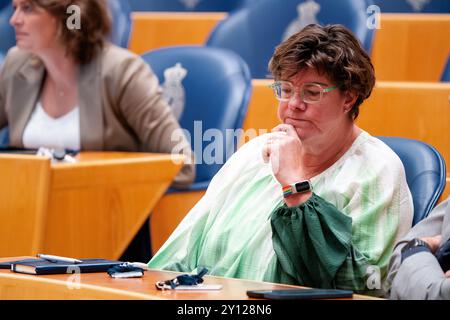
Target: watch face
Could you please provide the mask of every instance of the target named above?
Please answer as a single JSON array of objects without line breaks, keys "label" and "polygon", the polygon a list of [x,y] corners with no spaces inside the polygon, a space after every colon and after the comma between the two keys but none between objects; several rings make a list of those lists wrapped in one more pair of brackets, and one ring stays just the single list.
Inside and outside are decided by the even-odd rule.
[{"label": "watch face", "polygon": [[296,183],[295,186],[297,192],[299,193],[309,191],[311,190],[311,186],[309,181],[301,181],[303,182]]},{"label": "watch face", "polygon": [[426,242],[425,242],[420,239],[416,239],[418,238],[414,239],[414,246],[428,246]]}]

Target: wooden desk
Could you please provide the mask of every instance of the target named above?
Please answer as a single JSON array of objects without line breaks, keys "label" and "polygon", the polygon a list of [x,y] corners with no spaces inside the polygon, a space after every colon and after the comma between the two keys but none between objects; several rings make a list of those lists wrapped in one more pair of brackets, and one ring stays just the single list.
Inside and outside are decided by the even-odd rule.
[{"label": "wooden desk", "polygon": [[[0,300],[13,299],[62,299],[66,300],[73,299],[136,299],[159,300],[163,299],[176,300],[244,300],[249,299],[246,294],[246,290],[263,290],[295,288],[295,286],[282,285],[270,283],[228,278],[205,276],[205,284],[223,284],[222,291],[186,292],[169,290],[161,291],[155,288],[155,281],[172,279],[181,273],[154,270],[145,272],[144,277],[140,278],[118,279],[113,279],[106,273],[84,273],[77,275],[72,274],[46,275],[37,276],[16,273],[2,269],[0,273]],[[353,300],[377,299],[369,296],[354,295]],[[0,261],[12,261],[20,258],[5,258]]]},{"label": "wooden desk", "polygon": [[0,170],[1,174],[0,187],[0,256],[8,256],[22,254],[29,254],[36,253],[42,249],[43,245],[44,230],[50,182],[50,159],[42,157],[6,154],[0,154]]},{"label": "wooden desk", "polygon": [[132,15],[133,27],[129,46],[130,50],[138,54],[142,54],[148,51],[162,47],[180,45],[203,45],[210,33],[217,23],[226,17],[228,13],[218,12],[134,12]]},{"label": "wooden desk", "polygon": [[[0,256],[25,255],[41,252],[52,254],[85,258],[101,256],[110,259],[118,259],[150,213],[157,201],[162,196],[174,177],[181,168],[181,164],[175,164],[171,155],[140,153],[110,152],[83,152],[77,156],[78,162],[71,164],[52,164],[46,159],[41,160],[40,165],[42,181],[34,179],[35,170],[24,170],[29,164],[37,161],[35,156],[0,156],[0,168],[3,159],[21,159],[22,163],[12,174],[19,182],[23,181],[20,186],[12,184],[7,186],[16,197],[12,199],[2,196],[2,200],[10,203],[6,213],[2,212],[0,219],[4,234],[0,235],[1,239],[10,239],[6,246],[1,249]],[[21,237],[22,225],[29,221],[24,219],[23,213],[40,222],[35,224],[27,224],[28,230],[32,230],[36,243],[31,246],[29,237]],[[33,189],[42,199],[37,205],[29,206],[28,201],[23,195],[33,196],[29,189]],[[175,160],[183,160],[182,156],[177,155]],[[41,187],[36,191],[36,185]]]}]

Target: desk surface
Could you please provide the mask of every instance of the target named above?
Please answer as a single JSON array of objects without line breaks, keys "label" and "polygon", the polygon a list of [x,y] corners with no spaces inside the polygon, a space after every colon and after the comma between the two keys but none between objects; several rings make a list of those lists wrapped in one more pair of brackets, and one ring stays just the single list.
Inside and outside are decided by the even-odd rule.
[{"label": "desk surface", "polygon": [[[160,291],[155,288],[156,281],[172,279],[180,273],[154,270],[146,271],[143,278],[114,279],[105,273],[85,273],[77,275],[72,274],[44,275],[37,276],[16,273],[3,269],[0,273],[0,299],[114,299],[183,300],[244,300],[249,299],[246,294],[246,290],[263,290],[295,288],[295,286],[283,285],[264,282],[208,276],[205,277],[205,284],[223,284],[223,289],[215,291],[205,291],[199,292],[170,290]],[[371,297],[359,295],[353,295],[354,300],[376,299]],[[24,258],[23,256],[14,258],[1,258],[0,261],[11,261]]]}]

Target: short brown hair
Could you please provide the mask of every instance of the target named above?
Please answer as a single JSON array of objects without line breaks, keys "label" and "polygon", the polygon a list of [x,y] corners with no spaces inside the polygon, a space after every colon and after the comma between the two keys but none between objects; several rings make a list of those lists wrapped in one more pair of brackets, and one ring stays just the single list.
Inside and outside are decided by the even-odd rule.
[{"label": "short brown hair", "polygon": [[[94,58],[104,45],[105,41],[111,30],[111,18],[108,10],[108,6],[106,0],[28,0],[33,4],[42,8],[58,19],[60,26],[60,36],[62,41],[66,47],[67,53],[72,56],[78,62],[82,64],[88,63]],[[75,5],[80,8],[81,16],[81,29],[69,29],[66,23],[69,16],[67,9],[70,5]]]},{"label": "short brown hair", "polygon": [[341,91],[353,90],[359,95],[349,114],[351,119],[356,119],[359,113],[359,107],[364,100],[369,97],[375,83],[374,69],[370,58],[354,35],[348,29],[341,25],[332,25],[322,26],[312,23],[290,37],[276,48],[274,54],[269,63],[269,70],[276,79],[288,79],[305,69],[314,68],[320,74],[324,74],[337,85]]}]

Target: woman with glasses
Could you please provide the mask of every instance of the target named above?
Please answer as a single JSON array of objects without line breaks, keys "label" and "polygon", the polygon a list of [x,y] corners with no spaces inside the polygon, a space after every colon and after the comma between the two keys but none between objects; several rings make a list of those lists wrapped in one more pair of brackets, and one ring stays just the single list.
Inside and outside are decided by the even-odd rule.
[{"label": "woman with glasses", "polygon": [[149,263],[149,267],[189,272],[206,267],[212,275],[303,285],[314,287],[348,289],[381,296],[388,262],[395,242],[406,233],[411,226],[413,214],[412,198],[407,185],[403,165],[395,153],[382,142],[356,126],[355,121],[361,104],[370,94],[375,83],[374,72],[370,59],[352,33],[340,25],[321,26],[309,25],[277,47],[268,67],[276,80],[271,86],[278,101],[278,115],[281,122],[271,133],[255,138],[240,148],[225,164],[211,182],[205,195],[189,213]]}]

